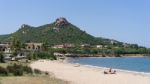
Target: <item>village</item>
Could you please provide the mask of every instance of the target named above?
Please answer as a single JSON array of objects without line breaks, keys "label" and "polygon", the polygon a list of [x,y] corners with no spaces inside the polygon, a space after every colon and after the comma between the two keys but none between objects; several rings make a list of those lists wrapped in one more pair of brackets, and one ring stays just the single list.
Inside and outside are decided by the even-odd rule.
[{"label": "village", "polygon": [[2,43],[4,44],[0,44],[0,52],[2,52],[4,56],[4,59],[8,61],[11,61],[9,60],[14,61],[17,59],[22,59],[26,58],[29,51],[40,51],[42,48],[42,43],[25,43],[26,47],[25,45],[25,48],[21,48],[20,52],[16,54],[18,55],[14,56],[13,55],[13,50],[11,48],[11,44],[9,43]]},{"label": "village", "polygon": [[[0,53],[1,51],[4,55],[4,59],[7,60],[11,61],[10,60],[12,61],[18,59],[22,59],[26,58],[29,53],[29,52],[33,51],[31,52],[38,51],[42,51],[43,45],[44,47],[43,43],[36,43],[32,42],[30,43],[25,43],[25,47],[20,49],[22,50],[16,55],[18,56],[13,56],[13,52],[11,48],[11,44],[9,43],[1,43],[0,46]],[[48,48],[57,49],[66,49],[73,48],[77,47],[73,44],[65,43],[65,44],[50,46],[47,45],[46,47]],[[97,45],[93,46],[89,44],[81,44],[80,47],[83,48],[94,48],[101,49],[109,47],[106,45]],[[64,54],[65,53],[54,52],[53,55],[56,56],[65,56],[63,55],[67,56],[74,55],[70,53],[66,53]]]}]

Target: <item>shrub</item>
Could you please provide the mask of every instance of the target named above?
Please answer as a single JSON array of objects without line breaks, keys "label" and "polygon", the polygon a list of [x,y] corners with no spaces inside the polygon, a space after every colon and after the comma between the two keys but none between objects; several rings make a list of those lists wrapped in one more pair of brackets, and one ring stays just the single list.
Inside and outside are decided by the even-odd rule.
[{"label": "shrub", "polygon": [[16,64],[16,63],[13,65],[14,69],[23,69],[23,66],[20,64]]},{"label": "shrub", "polygon": [[43,52],[34,52],[33,55],[28,56],[28,59],[45,59],[56,60],[57,59],[56,56],[53,55],[53,53]]},{"label": "shrub", "polygon": [[12,66],[8,65],[6,69],[10,72],[8,73],[13,73],[15,70],[16,69]]},{"label": "shrub", "polygon": [[42,72],[38,69],[34,69],[34,73],[37,74],[42,74]]},{"label": "shrub", "polygon": [[0,75],[3,76],[7,76],[8,74],[8,73],[7,69],[6,69],[2,67],[0,67]]},{"label": "shrub", "polygon": [[50,58],[48,59],[53,60],[57,60],[57,57],[52,54],[54,53],[51,53],[50,56]]},{"label": "shrub", "polygon": [[49,75],[49,73],[47,72],[45,72],[45,75]]},{"label": "shrub", "polygon": [[32,54],[30,52],[27,56],[28,61],[29,60],[32,60]]},{"label": "shrub", "polygon": [[23,74],[23,66],[21,65],[14,64],[13,66],[9,66],[11,65],[7,66],[7,70],[11,73],[16,76],[22,76]]},{"label": "shrub", "polygon": [[38,59],[37,53],[35,51],[32,55],[32,59],[36,59],[34,60]]},{"label": "shrub", "polygon": [[32,74],[33,72],[31,68],[32,67],[26,66],[24,66],[23,69],[23,71],[27,73],[28,74]]},{"label": "shrub", "polygon": [[22,76],[23,74],[23,69],[17,69],[13,72],[14,76]]},{"label": "shrub", "polygon": [[4,56],[0,51],[0,63],[5,63]]}]

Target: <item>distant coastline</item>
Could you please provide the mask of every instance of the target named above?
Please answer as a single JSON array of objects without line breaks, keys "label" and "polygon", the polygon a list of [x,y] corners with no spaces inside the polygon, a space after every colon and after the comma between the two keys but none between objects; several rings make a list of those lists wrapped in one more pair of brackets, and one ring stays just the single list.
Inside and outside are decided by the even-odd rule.
[{"label": "distant coastline", "polygon": [[99,54],[72,54],[66,57],[150,57],[150,54],[122,54],[118,55],[106,54],[105,55]]}]

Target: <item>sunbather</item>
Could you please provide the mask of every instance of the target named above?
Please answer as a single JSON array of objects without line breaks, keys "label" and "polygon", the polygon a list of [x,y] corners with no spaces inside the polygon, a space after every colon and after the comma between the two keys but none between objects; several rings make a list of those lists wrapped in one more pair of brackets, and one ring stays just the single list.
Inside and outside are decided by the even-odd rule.
[{"label": "sunbather", "polygon": [[112,68],[110,68],[109,71],[104,71],[104,74],[116,74],[116,70],[112,70]]}]

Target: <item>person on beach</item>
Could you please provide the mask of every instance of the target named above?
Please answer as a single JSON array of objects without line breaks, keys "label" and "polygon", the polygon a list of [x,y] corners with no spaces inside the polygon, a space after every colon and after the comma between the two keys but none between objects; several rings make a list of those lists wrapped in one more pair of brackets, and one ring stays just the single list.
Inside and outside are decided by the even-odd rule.
[{"label": "person on beach", "polygon": [[110,68],[109,70],[110,74],[112,72],[112,68]]},{"label": "person on beach", "polygon": [[104,71],[104,74],[116,74],[116,70],[112,70],[112,68],[110,68],[109,71]]}]

